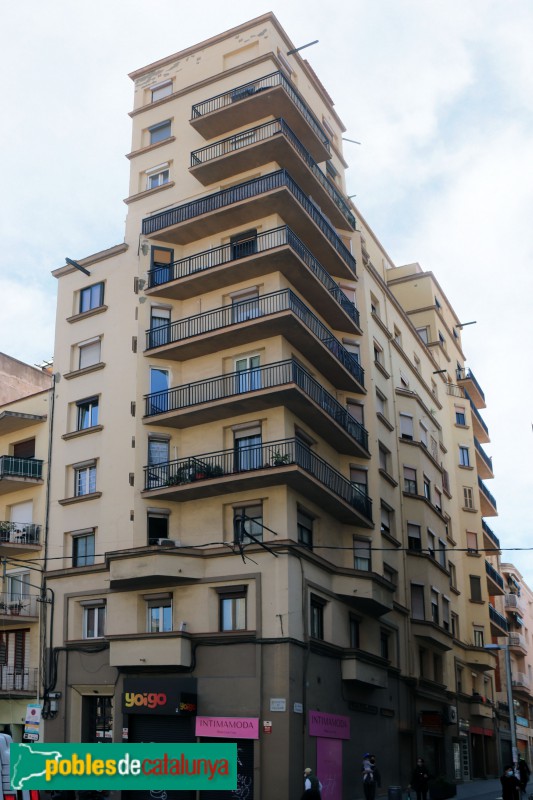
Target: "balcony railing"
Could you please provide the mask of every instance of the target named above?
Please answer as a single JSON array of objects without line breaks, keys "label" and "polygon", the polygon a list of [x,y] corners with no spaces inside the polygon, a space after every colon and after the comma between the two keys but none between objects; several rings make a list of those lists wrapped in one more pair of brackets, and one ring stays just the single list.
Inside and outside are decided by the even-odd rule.
[{"label": "balcony railing", "polygon": [[229,306],[225,306],[153,329],[146,332],[146,350],[182,341],[227,327],[285,311],[292,311],[306,327],[332,352],[337,359],[362,387],[364,386],[364,371],[359,363],[291,290],[286,289],[280,291],[264,295]]},{"label": "balcony railing", "polygon": [[486,423],[483,419],[480,413],[469,396],[467,391],[464,389],[465,396],[469,401],[472,413],[475,417],[485,432],[489,435],[488,427]]},{"label": "balcony railing", "polygon": [[149,417],[198,405],[257,391],[294,383],[332,419],[338,424],[366,450],[368,450],[368,433],[364,427],[296,361],[292,359],[261,367],[256,367],[243,371],[238,371],[206,380],[187,384],[145,396],[145,415]]},{"label": "balcony railing", "polygon": [[21,617],[33,617],[38,616],[38,596],[26,594],[22,595],[12,595],[8,593],[0,593],[0,616]]},{"label": "balcony railing", "polygon": [[504,597],[504,606],[506,610],[517,612],[522,615],[526,612],[525,603],[519,595],[511,593],[506,593]]},{"label": "balcony railing", "polygon": [[142,221],[142,234],[148,236],[169,227],[178,225],[202,215],[211,213],[243,201],[248,200],[277,189],[285,188],[289,190],[352,272],[355,274],[355,260],[327,219],[295,182],[286,170],[279,170],[248,181],[152,215]]},{"label": "balcony railing", "polygon": [[368,520],[372,521],[372,502],[369,496],[356,485],[349,481],[298,439],[294,438],[261,444],[257,444],[180,459],[161,464],[148,465],[145,469],[145,490],[152,490],[220,477],[224,475],[236,475],[269,468],[282,468],[294,464],[311,475],[331,492],[362,514]]},{"label": "balcony railing", "polygon": [[31,458],[22,458],[11,456],[0,456],[0,478],[7,477],[20,477],[38,479],[42,479],[42,469],[43,461]]},{"label": "balcony railing", "polygon": [[497,509],[497,505],[496,501],[494,497],[486,487],[482,480],[478,476],[478,484],[480,489],[483,494],[488,500],[490,502],[494,509]]},{"label": "balcony railing", "polygon": [[492,458],[487,455],[480,443],[476,437],[474,437],[474,441],[475,447],[477,451],[492,473],[493,469],[492,462]]},{"label": "balcony railing", "polygon": [[336,187],[326,176],[292,130],[282,118],[245,130],[212,144],[191,152],[191,168],[232,153],[246,146],[268,140],[280,134],[284,135],[307,165],[320,184],[343,215],[353,229],[355,225],[355,219],[346,202]]},{"label": "balcony railing", "polygon": [[31,544],[40,544],[41,526],[33,523],[26,523],[6,521],[0,521],[0,543]]},{"label": "balcony railing", "polygon": [[498,585],[503,593],[504,589],[504,582],[502,577],[494,567],[487,561],[485,561],[486,572],[489,577]]},{"label": "balcony railing", "polygon": [[513,672],[512,675],[512,685],[517,687],[521,687],[529,690],[530,684],[530,680],[528,675],[524,673],[518,672]]},{"label": "balcony railing", "polygon": [[497,550],[500,550],[500,543],[499,539],[490,528],[484,520],[482,520],[482,528],[487,537],[494,545]]},{"label": "balcony railing", "polygon": [[527,643],[524,635],[519,633],[509,633],[509,638],[508,643],[510,647],[517,647],[527,651]]},{"label": "balcony railing", "polygon": [[278,71],[254,80],[192,106],[191,118],[195,119],[229,106],[258,92],[278,86],[282,86],[316,135],[323,143],[326,148],[330,153],[330,143],[320,124],[308,106],[294,87],[281,71]]},{"label": "balcony railing", "polygon": [[257,234],[257,236],[242,242],[226,244],[168,264],[157,266],[148,272],[148,289],[178,280],[194,274],[227,264],[239,259],[271,251],[284,246],[289,246],[324,286],[355,323],[359,326],[359,311],[312,253],[287,225]]},{"label": "balcony railing", "polygon": [[465,398],[465,390],[461,387],[447,382],[446,387],[446,394],[460,398]]},{"label": "balcony railing", "polygon": [[508,623],[505,617],[501,614],[489,603],[489,617],[492,622],[504,631],[508,632]]},{"label": "balcony railing", "polygon": [[456,370],[457,380],[460,381],[470,380],[474,384],[482,399],[485,401],[485,397],[484,393],[475,377],[473,373],[470,369],[463,368],[459,368]]},{"label": "balcony railing", "polygon": [[33,668],[17,669],[12,667],[4,666],[0,668],[0,691],[10,692],[23,691],[37,691],[38,668]]}]

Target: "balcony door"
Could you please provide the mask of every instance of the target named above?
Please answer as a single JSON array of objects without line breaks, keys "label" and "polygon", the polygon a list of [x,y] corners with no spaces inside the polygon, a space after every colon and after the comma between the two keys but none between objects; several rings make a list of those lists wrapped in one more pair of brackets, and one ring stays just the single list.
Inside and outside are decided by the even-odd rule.
[{"label": "balcony door", "polygon": [[168,394],[169,384],[169,371],[165,369],[155,368],[150,368],[150,394],[148,414],[156,414],[165,412],[169,410],[169,398]]},{"label": "balcony door", "polygon": [[232,321],[234,324],[246,321],[260,316],[259,301],[259,294],[257,289],[252,291],[244,293],[232,299]]},{"label": "balcony door", "polygon": [[33,520],[33,501],[28,501],[16,504],[11,506],[10,513],[10,541],[19,542],[26,542],[31,540],[31,536],[34,531]]},{"label": "balcony door", "polygon": [[148,446],[148,482],[147,489],[154,488],[166,485],[168,482],[169,468],[168,464],[170,451],[170,443],[168,439],[158,438],[154,437],[149,439]]},{"label": "balcony door", "polygon": [[150,321],[150,347],[153,348],[166,344],[170,341],[170,320],[171,314],[170,309],[159,307],[152,307]]},{"label": "balcony door", "polygon": [[151,251],[150,284],[152,286],[159,285],[172,280],[171,267],[173,261],[174,253],[172,249],[156,247],[152,247]]},{"label": "balcony door", "polygon": [[261,430],[258,426],[257,428],[250,428],[234,433],[234,468],[235,472],[257,469],[262,467],[262,437]]},{"label": "balcony door", "polygon": [[244,258],[257,252],[257,230],[254,229],[244,232],[232,237],[230,241],[231,249],[231,255],[232,259]]},{"label": "balcony door", "polygon": [[260,355],[256,355],[235,360],[236,382],[236,391],[239,393],[255,390],[261,388],[261,373],[259,368],[260,362]]}]

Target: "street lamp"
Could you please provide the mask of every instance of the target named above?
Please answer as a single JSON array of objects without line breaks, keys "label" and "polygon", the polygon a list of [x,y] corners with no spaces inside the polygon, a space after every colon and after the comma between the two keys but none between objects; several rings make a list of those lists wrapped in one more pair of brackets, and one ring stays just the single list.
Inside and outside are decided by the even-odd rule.
[{"label": "street lamp", "polygon": [[509,721],[511,734],[512,754],[514,768],[516,773],[518,762],[518,756],[515,718],[512,691],[512,685],[511,662],[509,645],[486,644],[483,649],[492,650],[503,650],[505,654],[506,674],[506,679],[507,697],[509,709]]}]

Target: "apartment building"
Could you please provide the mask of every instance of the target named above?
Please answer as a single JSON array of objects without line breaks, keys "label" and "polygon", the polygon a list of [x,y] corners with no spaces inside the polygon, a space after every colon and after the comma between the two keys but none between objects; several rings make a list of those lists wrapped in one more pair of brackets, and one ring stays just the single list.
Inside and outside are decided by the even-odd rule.
[{"label": "apartment building", "polygon": [[48,741],[238,741],[240,786],[261,800],[298,794],[305,764],[315,766],[329,798],[347,798],[360,783],[359,759],[366,750],[377,752],[384,783],[406,783],[416,754],[423,754],[434,772],[465,780],[496,772],[498,760],[491,705],[496,657],[484,644],[507,633],[507,621],[491,601],[503,584],[500,574],[481,553],[490,531],[483,518],[497,512],[482,480],[489,476],[478,433],[482,392],[464,363],[462,325],[434,276],[416,264],[397,267],[345,192],[341,121],[325,88],[271,13],[133,72],[134,96],[125,242],[56,269],[58,292],[55,362],[56,382],[47,577],[55,598],[49,690],[58,693],[45,728]]},{"label": "apartment building", "polygon": [[11,732],[15,740],[22,741],[27,704],[39,702],[44,628],[47,604],[42,602],[42,581],[44,561],[46,517],[46,484],[48,475],[50,403],[52,377],[46,369],[32,367],[4,354],[0,354],[0,515],[0,554],[2,565],[2,585],[0,589],[0,727]]}]

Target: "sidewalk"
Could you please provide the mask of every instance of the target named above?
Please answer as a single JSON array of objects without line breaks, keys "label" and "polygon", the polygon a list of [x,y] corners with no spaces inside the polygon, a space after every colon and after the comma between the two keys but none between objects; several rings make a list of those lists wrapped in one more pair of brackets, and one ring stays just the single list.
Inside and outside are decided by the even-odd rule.
[{"label": "sidewalk", "polygon": [[502,797],[501,784],[499,778],[495,779],[479,780],[468,782],[457,786],[457,800],[468,800],[475,797],[475,800],[495,800]]}]

